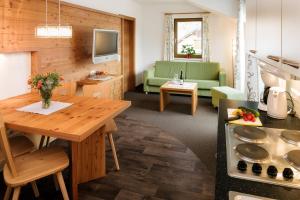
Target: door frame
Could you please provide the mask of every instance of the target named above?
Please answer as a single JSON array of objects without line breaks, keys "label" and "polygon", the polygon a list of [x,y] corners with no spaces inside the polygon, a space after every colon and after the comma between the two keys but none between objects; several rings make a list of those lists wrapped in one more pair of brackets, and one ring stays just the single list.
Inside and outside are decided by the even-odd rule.
[{"label": "door frame", "polygon": [[132,29],[132,35],[131,37],[133,38],[132,51],[132,65],[133,81],[133,87],[137,86],[136,85],[136,66],[135,57],[136,35],[136,20],[135,18],[123,15],[120,15],[121,19],[121,58],[121,65],[122,67],[121,72],[123,76],[122,93],[123,95],[125,91],[125,81],[127,81],[129,80],[125,80],[124,73],[125,75],[125,71],[124,54],[125,43],[124,38],[123,40],[125,34],[124,29],[124,25],[126,21],[130,21],[132,24],[133,25]]}]

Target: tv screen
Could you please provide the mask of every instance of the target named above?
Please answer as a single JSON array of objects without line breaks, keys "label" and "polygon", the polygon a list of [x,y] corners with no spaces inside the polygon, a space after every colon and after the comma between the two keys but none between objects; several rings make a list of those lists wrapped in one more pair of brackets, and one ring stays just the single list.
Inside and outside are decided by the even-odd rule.
[{"label": "tv screen", "polygon": [[95,30],[94,35],[94,56],[101,56],[114,54],[118,54],[118,32],[113,31],[99,30]]}]

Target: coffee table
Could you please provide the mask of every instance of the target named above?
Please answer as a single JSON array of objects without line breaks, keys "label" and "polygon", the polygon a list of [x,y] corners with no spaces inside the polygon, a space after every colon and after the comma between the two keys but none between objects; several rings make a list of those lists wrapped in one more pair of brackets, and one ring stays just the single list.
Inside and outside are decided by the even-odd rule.
[{"label": "coffee table", "polygon": [[197,91],[198,91],[197,87],[197,83],[188,82],[184,82],[182,85],[175,83],[171,82],[173,81],[168,81],[160,87],[160,112],[163,112],[166,106],[169,102],[169,95],[170,93],[183,94],[191,95],[191,114],[193,115],[195,114],[198,102],[198,96]]}]

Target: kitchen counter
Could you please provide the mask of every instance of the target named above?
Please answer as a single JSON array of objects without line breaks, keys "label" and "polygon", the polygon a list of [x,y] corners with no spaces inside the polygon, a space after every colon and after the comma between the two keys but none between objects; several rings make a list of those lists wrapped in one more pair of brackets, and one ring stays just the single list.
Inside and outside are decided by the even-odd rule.
[{"label": "kitchen counter", "polygon": [[[300,200],[300,190],[296,189],[263,183],[255,182],[241,179],[233,178],[227,175],[226,145],[225,132],[225,121],[227,118],[227,108],[236,108],[239,106],[243,106],[256,109],[258,104],[254,102],[239,101],[227,100],[221,100],[219,108],[218,131],[217,152],[216,182],[215,193],[215,200],[223,200],[229,199],[229,191],[233,191],[243,193],[276,199],[289,200]],[[279,120],[273,119],[267,116],[266,112],[261,112],[261,116],[260,118],[263,124],[263,126],[271,128],[287,129],[300,130],[300,119],[293,117],[289,117],[285,120]]]}]

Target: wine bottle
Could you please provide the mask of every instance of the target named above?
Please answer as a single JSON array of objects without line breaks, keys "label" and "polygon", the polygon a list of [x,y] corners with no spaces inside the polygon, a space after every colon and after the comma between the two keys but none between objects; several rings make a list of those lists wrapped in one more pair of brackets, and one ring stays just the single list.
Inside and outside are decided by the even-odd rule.
[{"label": "wine bottle", "polygon": [[183,85],[183,71],[181,69],[180,78],[180,85]]}]

